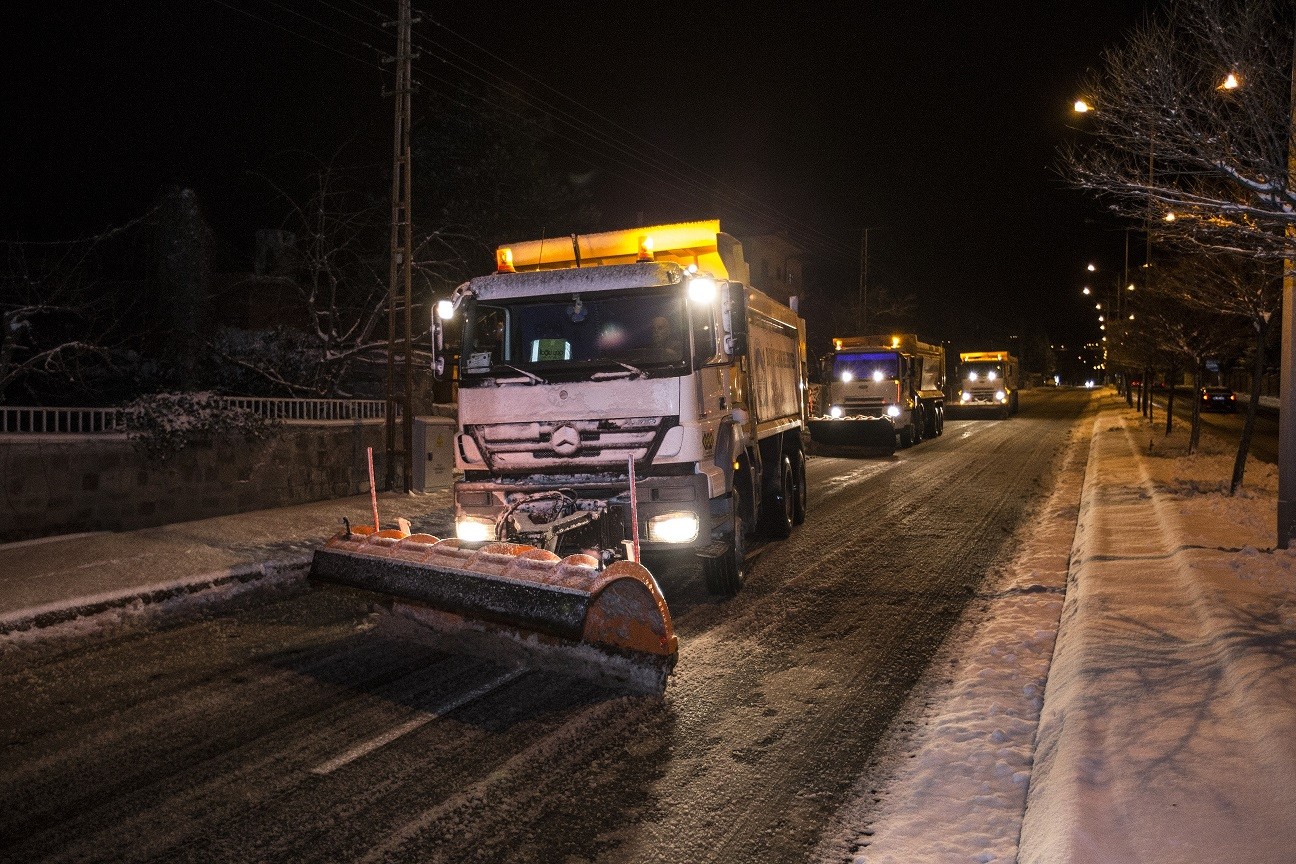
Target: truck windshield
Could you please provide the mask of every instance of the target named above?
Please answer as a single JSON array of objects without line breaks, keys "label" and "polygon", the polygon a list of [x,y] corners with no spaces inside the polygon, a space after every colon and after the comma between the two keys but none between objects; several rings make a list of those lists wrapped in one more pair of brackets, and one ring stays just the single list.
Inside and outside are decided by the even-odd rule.
[{"label": "truck windshield", "polygon": [[895,352],[843,352],[835,355],[832,374],[833,379],[841,381],[862,380],[891,380],[899,378],[899,355]]},{"label": "truck windshield", "polygon": [[971,381],[1003,380],[1003,369],[1002,364],[995,362],[963,363],[960,368],[960,379]]},{"label": "truck windshield", "polygon": [[464,375],[489,375],[496,363],[536,371],[548,380],[611,370],[650,375],[679,374],[679,368],[690,358],[688,310],[680,292],[659,292],[569,295],[558,297],[530,298],[476,304],[473,320],[467,323],[463,353]]}]

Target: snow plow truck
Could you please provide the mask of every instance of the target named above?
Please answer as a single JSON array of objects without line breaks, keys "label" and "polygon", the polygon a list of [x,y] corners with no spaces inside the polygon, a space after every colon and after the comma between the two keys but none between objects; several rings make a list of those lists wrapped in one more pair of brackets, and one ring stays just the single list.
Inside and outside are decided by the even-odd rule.
[{"label": "snow plow truck", "polygon": [[[751,287],[741,245],[712,220],[508,244],[497,249],[497,271],[459,286],[434,323],[438,376],[455,369],[459,386],[455,459],[463,478],[454,483],[456,538],[348,528],[315,553],[313,577],[383,594],[403,629],[449,648],[553,668],[660,694],[677,659],[677,640],[659,583],[645,564],[664,569],[699,563],[709,592],[732,596],[743,582],[749,548],[756,537],[785,538],[805,517],[805,323],[794,310]],[[445,320],[460,325],[458,352],[447,349]]]},{"label": "snow plow truck", "polygon": [[834,337],[834,352],[823,359],[824,384],[815,416],[809,422],[810,437],[815,444],[859,446],[892,454],[898,445],[903,448],[942,434],[944,421],[945,352],[942,345],[922,342],[915,334]]},{"label": "snow plow truck", "polygon": [[960,352],[958,369],[959,395],[959,409],[969,414],[985,412],[1005,418],[1018,412],[1019,362],[1007,351]]}]

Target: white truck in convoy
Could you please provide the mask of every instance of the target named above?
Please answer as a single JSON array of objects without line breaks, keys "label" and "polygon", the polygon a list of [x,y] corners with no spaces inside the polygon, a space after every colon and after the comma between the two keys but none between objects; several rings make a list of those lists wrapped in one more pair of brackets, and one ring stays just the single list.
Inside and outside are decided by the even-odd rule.
[{"label": "white truck in convoy", "polygon": [[1017,413],[1020,372],[1018,360],[1006,351],[960,352],[957,376],[959,385],[958,404],[961,410],[970,413],[993,413],[1003,418]]},{"label": "white truck in convoy", "polygon": [[815,444],[863,446],[893,453],[897,445],[907,447],[943,433],[944,413],[945,355],[943,345],[924,343],[914,334],[834,337],[834,352],[823,359],[823,382],[814,417],[809,422],[810,435]]},{"label": "white truck in convoy", "polygon": [[457,362],[458,410],[455,459],[463,478],[455,483],[456,531],[460,542],[511,541],[559,553],[596,550],[606,564],[619,557],[669,561],[668,554],[700,558],[709,591],[730,596],[742,585],[747,547],[753,536],[784,537],[805,518],[806,477],[803,447],[807,380],[805,324],[793,309],[751,287],[740,244],[711,220],[515,243],[497,248],[497,272],[466,281],[437,315],[456,318],[463,325],[456,362],[437,324],[438,375]]}]

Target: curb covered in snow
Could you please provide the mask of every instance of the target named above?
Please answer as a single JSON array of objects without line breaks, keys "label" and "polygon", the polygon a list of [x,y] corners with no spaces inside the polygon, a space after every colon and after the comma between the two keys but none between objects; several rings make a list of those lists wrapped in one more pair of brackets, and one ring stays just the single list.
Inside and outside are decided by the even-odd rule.
[{"label": "curb covered in snow", "polygon": [[143,585],[87,597],[74,598],[0,615],[0,637],[8,639],[40,637],[44,632],[70,621],[88,625],[101,618],[119,618],[123,615],[174,612],[197,605],[227,599],[261,589],[288,590],[305,581],[311,561],[311,555],[299,555],[276,560],[244,564],[166,582]]}]

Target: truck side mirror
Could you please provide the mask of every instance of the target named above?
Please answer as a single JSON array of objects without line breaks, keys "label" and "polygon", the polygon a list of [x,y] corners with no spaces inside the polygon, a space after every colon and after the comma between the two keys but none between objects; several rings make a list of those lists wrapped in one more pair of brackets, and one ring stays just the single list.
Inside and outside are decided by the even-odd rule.
[{"label": "truck side mirror", "polygon": [[442,381],[445,371],[444,340],[444,324],[434,307],[432,314],[432,336],[433,358],[431,363],[433,378],[438,381]]},{"label": "truck side mirror", "polygon": [[475,314],[475,298],[470,293],[454,302],[444,300],[434,305],[432,312],[431,330],[433,358],[431,362],[431,370],[436,381],[444,380],[447,369],[447,361],[455,359],[456,350],[447,350],[445,342],[447,323],[456,319],[460,320],[461,343],[464,338],[470,338],[469,330]]},{"label": "truck side mirror", "polygon": [[741,283],[729,281],[724,288],[723,304],[724,349],[731,357],[746,354],[747,347],[746,287]]}]

